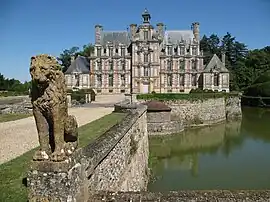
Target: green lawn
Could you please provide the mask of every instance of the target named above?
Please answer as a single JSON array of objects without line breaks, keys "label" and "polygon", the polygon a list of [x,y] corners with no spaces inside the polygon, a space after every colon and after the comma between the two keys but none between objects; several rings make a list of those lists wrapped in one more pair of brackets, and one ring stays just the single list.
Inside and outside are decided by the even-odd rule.
[{"label": "green lawn", "polygon": [[26,118],[32,116],[32,114],[0,114],[0,123],[3,122],[13,121],[16,120]]},{"label": "green lawn", "polygon": [[[34,152],[38,148],[36,148],[8,162],[0,165],[0,202],[10,202],[27,201],[27,192],[25,184],[25,179],[29,164]],[[93,141],[99,136],[109,129],[114,125],[119,122],[124,118],[125,114],[121,113],[112,113],[97,120],[87,124],[79,128],[79,147],[83,147]]]}]

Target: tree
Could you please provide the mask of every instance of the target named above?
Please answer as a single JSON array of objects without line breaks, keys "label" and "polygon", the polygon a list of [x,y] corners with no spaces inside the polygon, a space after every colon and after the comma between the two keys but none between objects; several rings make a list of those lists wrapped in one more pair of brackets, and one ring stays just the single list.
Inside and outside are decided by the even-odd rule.
[{"label": "tree", "polygon": [[90,57],[94,52],[94,45],[90,44],[85,45],[83,46],[83,50],[75,54],[80,55],[86,57]]},{"label": "tree", "polygon": [[60,55],[57,59],[61,62],[61,64],[63,67],[62,71],[65,72],[67,70],[71,63],[71,58],[73,55],[74,57],[77,52],[78,52],[79,48],[80,47],[73,47],[69,49],[65,49]]}]

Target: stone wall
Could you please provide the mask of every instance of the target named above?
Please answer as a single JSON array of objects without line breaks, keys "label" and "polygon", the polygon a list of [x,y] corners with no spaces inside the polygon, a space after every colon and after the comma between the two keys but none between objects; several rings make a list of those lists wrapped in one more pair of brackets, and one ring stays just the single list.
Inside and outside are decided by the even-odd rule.
[{"label": "stone wall", "polygon": [[37,161],[33,161],[30,167],[28,174],[27,181],[29,197],[29,201],[87,201],[89,192],[98,190],[117,191],[145,191],[148,183],[148,159],[149,151],[147,129],[146,106],[141,105],[136,108],[129,111],[121,123],[117,124],[93,142],[85,147],[77,150],[65,162]]},{"label": "stone wall", "polygon": [[193,101],[181,100],[170,101],[166,101],[166,103],[172,110],[171,112],[172,120],[176,120],[183,121],[184,126],[185,125],[190,125],[207,124],[211,124],[226,120],[225,107],[225,99],[223,98],[218,98],[214,99],[210,99]]},{"label": "stone wall", "polygon": [[[214,124],[223,121],[227,120],[238,119],[242,117],[241,104],[241,98],[236,96],[226,98],[216,98],[201,100],[192,100],[194,101],[186,100],[182,100],[162,101],[171,108],[171,121],[179,121],[184,123],[182,124],[186,126],[197,125],[203,125]],[[147,100],[138,100],[139,103],[143,103]]]},{"label": "stone wall", "polygon": [[92,193],[91,199],[89,198],[88,202],[97,202],[110,201],[125,202],[129,201],[136,202],[151,202],[155,201],[168,202],[179,202],[177,201],[186,202],[204,202],[208,201],[231,202],[255,202],[253,201],[261,202],[265,202],[270,201],[270,190],[237,190],[233,191],[225,190],[215,190],[203,191],[195,190],[197,191],[190,190],[185,191],[172,191],[167,193],[163,193],[155,192],[157,193],[149,192],[125,192],[127,193],[120,192],[116,193],[112,192],[102,192]]}]

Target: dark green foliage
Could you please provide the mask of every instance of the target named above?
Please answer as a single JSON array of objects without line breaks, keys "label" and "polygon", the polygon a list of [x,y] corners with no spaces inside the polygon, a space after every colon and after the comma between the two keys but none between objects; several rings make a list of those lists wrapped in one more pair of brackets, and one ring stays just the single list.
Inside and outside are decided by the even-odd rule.
[{"label": "dark green foliage", "polygon": [[71,64],[71,57],[77,57],[79,55],[87,57],[90,57],[91,55],[94,51],[94,46],[91,44],[86,44],[88,45],[84,45],[82,50],[80,51],[79,49],[81,48],[77,47],[73,47],[69,49],[65,49],[60,55],[57,59],[61,62],[63,68],[62,71],[65,72]]},{"label": "dark green foliage", "polygon": [[10,79],[6,78],[0,73],[0,96],[10,96],[23,95],[27,95],[29,94],[29,90],[31,86],[31,82],[26,82],[22,83],[18,80],[14,79]]},{"label": "dark green foliage", "polygon": [[233,96],[238,96],[238,93],[219,93],[221,92],[215,93],[210,92],[208,93],[192,93],[188,94],[168,93],[161,94],[163,93],[147,94],[141,94],[137,95],[137,99],[146,100],[158,100],[163,101],[168,100],[203,100],[213,98],[217,98]]},{"label": "dark green foliage", "polygon": [[70,90],[66,91],[71,94],[71,99],[74,100],[78,101],[80,104],[84,104],[86,102],[85,98],[86,94],[90,94],[91,98],[91,101],[95,101],[95,97],[96,95],[93,89],[82,89],[74,91]]}]

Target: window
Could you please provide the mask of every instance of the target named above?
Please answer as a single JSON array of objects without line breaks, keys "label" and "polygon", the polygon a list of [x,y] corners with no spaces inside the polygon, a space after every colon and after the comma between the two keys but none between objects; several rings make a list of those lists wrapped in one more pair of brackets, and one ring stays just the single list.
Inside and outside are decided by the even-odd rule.
[{"label": "window", "polygon": [[125,48],[121,48],[121,56],[125,56]]},{"label": "window", "polygon": [[167,50],[168,50],[168,55],[172,55],[172,47],[170,45]]},{"label": "window", "polygon": [[109,48],[109,55],[110,57],[113,56],[113,49],[111,48]]},{"label": "window", "polygon": [[192,86],[196,86],[197,82],[197,80],[196,82],[197,78],[196,74],[193,74],[192,77],[192,81],[191,79],[192,85]]},{"label": "window", "polygon": [[144,40],[148,40],[148,31],[144,31]]},{"label": "window", "polygon": [[125,67],[126,65],[124,60],[122,63],[122,70],[125,70]]},{"label": "window", "polygon": [[112,71],[114,67],[113,66],[113,62],[111,62],[113,61],[109,62],[110,70]]},{"label": "window", "polygon": [[113,74],[109,74],[109,86],[112,87],[113,85]]},{"label": "window", "polygon": [[172,85],[172,75],[170,74],[168,74],[167,79],[167,85],[171,87]]},{"label": "window", "polygon": [[219,75],[220,74],[216,73],[214,75],[214,86],[219,86]]},{"label": "window", "polygon": [[193,47],[192,50],[192,55],[197,55],[197,47]]},{"label": "window", "polygon": [[102,68],[101,61],[98,61],[97,64],[97,69],[98,71],[102,71]]},{"label": "window", "polygon": [[179,63],[179,68],[180,70],[184,70],[185,68],[185,61],[184,60],[180,60]]},{"label": "window", "polygon": [[97,75],[97,83],[98,87],[101,87],[102,85],[102,75]]},{"label": "window", "polygon": [[180,74],[179,77],[179,82],[180,86],[184,86],[185,82],[184,74]]},{"label": "window", "polygon": [[115,51],[116,54],[118,54],[118,48],[116,48]]},{"label": "window", "polygon": [[98,48],[97,51],[97,57],[100,57],[101,55],[101,48]]},{"label": "window", "polygon": [[144,67],[144,76],[149,76],[149,71],[148,67]]},{"label": "window", "polygon": [[198,61],[194,60],[192,62],[192,70],[196,70],[197,68],[197,62]]},{"label": "window", "polygon": [[121,75],[121,86],[125,86],[125,75]]},{"label": "window", "polygon": [[172,61],[167,61],[167,67],[168,71],[171,71],[172,69]]},{"label": "window", "polygon": [[181,46],[180,49],[180,55],[184,55],[185,50],[184,46]]},{"label": "window", "polygon": [[174,54],[177,55],[178,53],[178,48],[174,48]]},{"label": "window", "polygon": [[106,52],[106,48],[105,49],[104,47],[103,52],[105,55],[107,51]]},{"label": "window", "polygon": [[144,63],[148,63],[148,54],[146,52],[144,55]]}]

